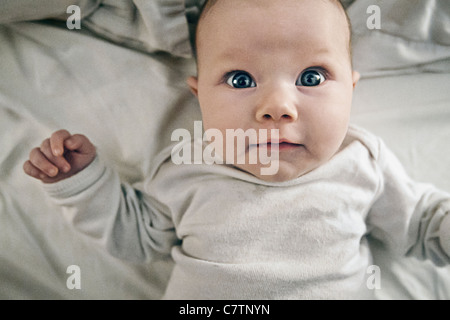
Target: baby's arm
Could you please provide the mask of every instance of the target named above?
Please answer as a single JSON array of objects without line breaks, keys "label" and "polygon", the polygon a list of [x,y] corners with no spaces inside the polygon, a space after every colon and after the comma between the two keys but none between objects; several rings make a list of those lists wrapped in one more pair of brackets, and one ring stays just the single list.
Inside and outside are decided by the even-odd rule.
[{"label": "baby's arm", "polygon": [[117,257],[138,262],[151,260],[161,256],[167,256],[172,246],[178,242],[171,219],[157,210],[153,205],[156,200],[148,200],[145,194],[127,183],[121,182],[117,173],[105,166],[96,154],[96,150],[92,143],[83,135],[72,135],[64,130],[60,130],[44,141],[40,147],[31,151],[29,160],[25,162],[24,169],[27,174],[44,182],[43,187],[54,202],[62,208],[62,215],[79,231],[107,249],[111,254]]},{"label": "baby's arm", "polygon": [[372,228],[371,235],[381,240],[395,252],[417,257],[422,260],[429,259],[439,266],[450,264],[450,194],[436,188],[430,184],[418,183],[410,178],[394,154],[381,142],[379,162],[381,171],[383,175],[382,193],[379,199],[374,203],[367,219],[368,225]]},{"label": "baby's arm", "polygon": [[78,134],[72,135],[66,130],[60,130],[53,133],[50,138],[44,140],[40,147],[35,148],[30,152],[29,159],[24,163],[23,168],[25,173],[46,183],[54,183],[72,176],[79,172],[89,165],[94,159],[96,155],[96,147],[90,142],[88,138],[83,135]]}]

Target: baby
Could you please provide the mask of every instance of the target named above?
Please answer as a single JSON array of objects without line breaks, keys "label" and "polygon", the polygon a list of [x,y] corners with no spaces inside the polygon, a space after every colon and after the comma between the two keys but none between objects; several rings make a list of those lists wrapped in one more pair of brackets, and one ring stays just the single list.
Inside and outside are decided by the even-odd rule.
[{"label": "baby", "polygon": [[[252,150],[261,149],[277,152],[277,171],[268,175],[262,174],[263,163],[176,164],[170,159],[175,150],[170,146],[156,158],[151,176],[141,183],[132,186],[119,180],[118,174],[103,164],[92,143],[84,135],[72,135],[65,130],[57,131],[38,148],[32,150],[24,168],[26,174],[44,181],[44,187],[55,202],[63,206],[65,215],[77,228],[103,245],[115,256],[136,261],[146,261],[171,255],[175,264],[164,298],[169,299],[315,299],[368,298],[373,294],[366,284],[367,269],[372,263],[368,236],[382,241],[391,252],[431,260],[439,266],[450,263],[450,195],[431,186],[411,181],[395,157],[377,137],[349,124],[353,90],[360,76],[352,70],[349,26],[343,6],[336,0],[209,0],[205,6],[198,25],[196,43],[197,77],[188,78],[188,84],[199,101],[205,130],[213,129],[224,134],[229,129],[277,130],[278,135],[257,136],[257,142],[246,141],[244,159]],[[222,143],[218,155],[223,158],[230,150]],[[194,146],[205,147],[205,141],[195,141]]]}]

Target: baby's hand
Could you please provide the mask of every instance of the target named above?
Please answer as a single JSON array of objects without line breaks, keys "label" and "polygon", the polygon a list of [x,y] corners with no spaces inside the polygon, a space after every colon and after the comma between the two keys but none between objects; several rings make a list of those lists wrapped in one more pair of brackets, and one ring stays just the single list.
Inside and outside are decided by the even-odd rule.
[{"label": "baby's hand", "polygon": [[24,163],[23,168],[25,173],[46,183],[54,183],[74,175],[89,165],[94,159],[96,155],[96,147],[83,135],[78,134],[72,135],[67,130],[60,130],[53,133],[50,138],[44,140],[39,148],[35,148],[30,152],[29,159]]}]

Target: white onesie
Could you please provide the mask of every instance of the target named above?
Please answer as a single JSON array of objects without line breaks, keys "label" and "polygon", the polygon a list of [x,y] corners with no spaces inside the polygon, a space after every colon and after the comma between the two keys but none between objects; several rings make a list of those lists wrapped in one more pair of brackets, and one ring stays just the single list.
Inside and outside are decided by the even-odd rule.
[{"label": "white onesie", "polygon": [[378,138],[359,128],[351,126],[341,149],[328,163],[296,179],[280,183],[269,183],[228,165],[191,164],[175,165],[170,158],[170,148],[166,149],[155,161],[153,173],[146,181],[133,186],[120,182],[118,175],[102,164],[98,157],[84,170],[71,178],[45,186],[54,201],[63,206],[66,217],[83,233],[95,239],[116,256],[135,261],[145,261],[171,255],[175,264],[164,298],[169,299],[323,299],[368,298],[371,292],[366,285],[367,269],[372,263],[368,237],[376,238],[397,254],[413,255],[421,259],[430,259],[438,265],[450,264],[450,195],[429,185],[413,182],[405,173],[399,162]]}]

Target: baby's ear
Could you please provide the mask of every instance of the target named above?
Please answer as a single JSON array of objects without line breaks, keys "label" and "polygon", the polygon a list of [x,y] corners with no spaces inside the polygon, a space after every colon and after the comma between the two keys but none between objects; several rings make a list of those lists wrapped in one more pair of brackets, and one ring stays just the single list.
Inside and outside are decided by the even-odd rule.
[{"label": "baby's ear", "polygon": [[193,76],[189,76],[186,81],[192,93],[197,97],[198,97],[198,78]]},{"label": "baby's ear", "polygon": [[354,88],[356,87],[358,80],[359,82],[360,77],[360,73],[356,71],[353,71],[352,75],[353,87]]}]

